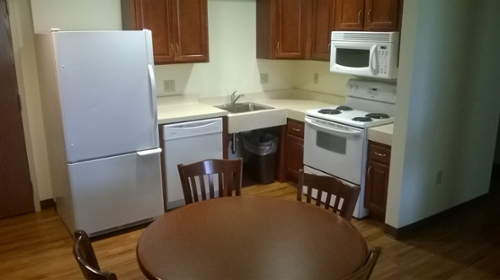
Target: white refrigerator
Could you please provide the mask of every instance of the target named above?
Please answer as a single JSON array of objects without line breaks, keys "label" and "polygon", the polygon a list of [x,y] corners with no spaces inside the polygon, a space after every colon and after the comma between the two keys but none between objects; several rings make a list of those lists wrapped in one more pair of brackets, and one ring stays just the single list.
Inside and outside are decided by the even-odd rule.
[{"label": "white refrigerator", "polygon": [[156,105],[156,96],[151,31],[138,31],[76,31],[72,32],[54,31],[48,34],[36,34],[36,51],[46,140],[53,194],[55,199],[57,212],[71,233],[76,229],[84,229],[91,237],[152,220],[164,213],[160,165],[160,152]]}]

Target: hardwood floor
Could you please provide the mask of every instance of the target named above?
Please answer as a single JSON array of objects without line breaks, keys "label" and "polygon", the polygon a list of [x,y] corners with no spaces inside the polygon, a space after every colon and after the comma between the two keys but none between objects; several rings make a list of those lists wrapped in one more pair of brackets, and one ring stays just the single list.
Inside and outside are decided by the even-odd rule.
[{"label": "hardwood floor", "polygon": [[[369,246],[382,246],[382,253],[372,275],[372,279],[500,279],[500,224],[498,220],[500,212],[500,192],[495,192],[471,207],[453,214],[453,216],[425,227],[404,240],[394,240],[383,234],[382,224],[372,220],[353,220],[353,224],[358,228],[365,238]],[[83,279],[72,254],[73,239],[53,210],[46,209],[41,212],[0,220],[0,279]],[[133,231],[94,241],[93,246],[102,269],[115,272],[119,279],[145,279],[136,264],[135,249],[136,243],[143,229],[138,229]],[[274,183],[266,186],[256,185],[243,188],[243,195],[270,196],[283,199],[295,199],[296,192],[294,186],[287,184]]]}]

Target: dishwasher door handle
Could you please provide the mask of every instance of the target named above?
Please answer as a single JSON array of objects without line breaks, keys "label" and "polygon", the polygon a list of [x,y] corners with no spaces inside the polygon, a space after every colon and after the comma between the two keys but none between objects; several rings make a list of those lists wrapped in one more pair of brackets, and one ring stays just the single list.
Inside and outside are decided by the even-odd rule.
[{"label": "dishwasher door handle", "polygon": [[212,121],[210,122],[200,122],[199,124],[193,125],[187,125],[183,124],[167,126],[170,129],[176,129],[185,130],[201,128],[207,127],[212,125],[216,124],[217,121]]}]

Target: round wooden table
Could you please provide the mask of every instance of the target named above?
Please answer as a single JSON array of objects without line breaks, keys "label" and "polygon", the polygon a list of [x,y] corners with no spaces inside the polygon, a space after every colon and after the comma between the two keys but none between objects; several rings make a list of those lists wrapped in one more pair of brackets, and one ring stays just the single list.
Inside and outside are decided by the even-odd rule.
[{"label": "round wooden table", "polygon": [[360,268],[367,253],[366,242],[357,229],[349,222],[333,213],[316,206],[302,202],[255,196],[239,196],[213,199],[188,205],[166,213],[148,226],[142,234],[137,244],[137,255],[139,266],[148,279],[338,279],[346,276]]}]

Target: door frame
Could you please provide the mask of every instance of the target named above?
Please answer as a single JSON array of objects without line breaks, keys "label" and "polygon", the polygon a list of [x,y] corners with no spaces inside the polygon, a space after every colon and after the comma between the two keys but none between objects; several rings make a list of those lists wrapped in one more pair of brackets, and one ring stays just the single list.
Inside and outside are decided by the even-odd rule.
[{"label": "door frame", "polygon": [[[21,118],[25,141],[25,147],[28,160],[29,175],[31,179],[33,191],[33,201],[35,212],[41,211],[39,195],[38,181],[39,179],[35,170],[35,162],[33,148],[33,140],[39,141],[32,138],[30,120],[28,109],[28,104],[27,88],[30,85],[25,86],[25,77],[31,74],[23,71],[23,65],[33,65],[33,61],[27,61],[21,57],[22,47],[26,49],[27,41],[22,44],[23,40],[23,35],[26,37],[26,31],[22,35],[22,30],[28,27],[31,31],[31,36],[34,36],[32,22],[21,22],[27,18],[28,18],[32,21],[31,15],[22,15],[22,5],[30,6],[31,5],[29,1],[24,2],[16,0],[4,0],[7,2],[7,6],[9,13],[9,21],[11,30],[12,44],[14,55],[14,61],[17,80],[18,92],[20,97],[21,109]],[[45,137],[43,133],[43,139],[45,144]],[[44,161],[47,166],[49,161]],[[37,75],[35,78],[38,83],[38,81]],[[35,89],[39,89],[37,84]],[[36,94],[39,95],[38,91]]]}]

